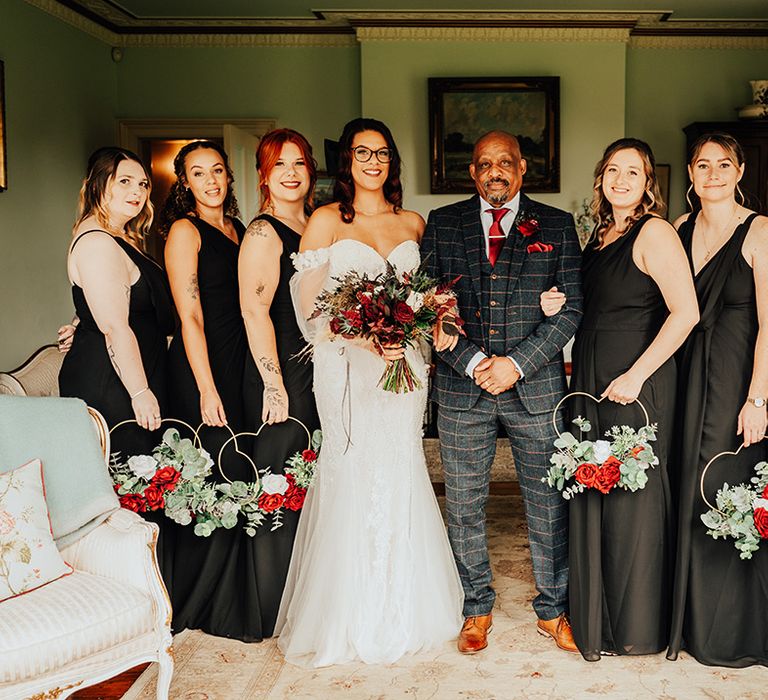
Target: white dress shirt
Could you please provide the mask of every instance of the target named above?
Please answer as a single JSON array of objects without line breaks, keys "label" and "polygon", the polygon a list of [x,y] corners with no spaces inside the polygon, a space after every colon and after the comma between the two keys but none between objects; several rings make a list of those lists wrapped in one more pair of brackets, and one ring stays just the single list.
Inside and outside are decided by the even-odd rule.
[{"label": "white dress shirt", "polygon": [[[493,215],[488,211],[495,208],[481,196],[480,199],[480,218],[484,236],[486,257],[489,253],[489,236],[490,228],[493,222]],[[501,228],[505,236],[508,236],[518,212],[520,200],[520,193],[518,192],[513,199],[503,204],[501,208],[505,208],[511,211],[500,220]],[[488,356],[484,353],[478,350],[469,362],[465,371],[469,377],[474,378],[474,370],[481,361]],[[508,356],[515,366],[522,380],[523,373],[518,362],[513,357]]]}]

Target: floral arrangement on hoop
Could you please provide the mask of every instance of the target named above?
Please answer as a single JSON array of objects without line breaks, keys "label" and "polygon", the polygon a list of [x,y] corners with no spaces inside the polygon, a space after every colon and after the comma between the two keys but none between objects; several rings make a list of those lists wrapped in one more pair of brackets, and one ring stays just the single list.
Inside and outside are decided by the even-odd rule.
[{"label": "floral arrangement on hoop", "polygon": [[[353,271],[335,279],[339,284],[332,290],[326,290],[319,295],[310,319],[321,317],[329,318],[330,334],[350,340],[355,339],[370,340],[378,351],[382,353],[382,346],[413,346],[419,340],[431,340],[433,326],[439,322],[444,333],[452,336],[463,334],[463,321],[456,312],[456,296],[451,289],[456,280],[444,285],[431,278],[420,267],[399,277],[393,266],[387,261],[386,271],[373,278]],[[422,384],[405,358],[388,363],[377,385],[386,391],[403,393],[422,388]]]},{"label": "floral arrangement on hoop", "polygon": [[230,529],[236,526],[239,516],[243,516],[246,534],[254,536],[259,526],[271,517],[273,531],[282,526],[283,509],[297,511],[302,508],[307,490],[313,481],[315,466],[322,438],[319,429],[311,436],[309,447],[292,455],[286,462],[285,474],[272,474],[269,467],[256,472],[257,480],[252,482],[236,481],[217,483],[206,480],[212,474],[214,463],[209,453],[200,446],[198,441],[180,437],[178,430],[171,428],[165,431],[161,442],[150,455],[133,456],[124,462],[114,458],[109,468],[121,506],[136,512],[164,511],[165,515],[181,525],[189,525],[194,521],[194,534],[206,537],[219,527]]},{"label": "floral arrangement on hoop", "polygon": [[740,559],[751,559],[753,553],[759,549],[762,540],[768,539],[768,462],[760,462],[754,466],[755,475],[750,480],[750,484],[742,483],[736,486],[730,486],[726,483],[717,492],[715,505],[710,504],[704,494],[703,487],[704,477],[709,466],[719,457],[725,454],[737,455],[738,451],[721,453],[711,460],[702,472],[701,481],[701,492],[703,500],[711,508],[699,517],[707,529],[707,534],[714,539],[734,539],[734,546],[740,553]]},{"label": "floral arrangement on hoop", "polygon": [[646,417],[646,425],[636,430],[625,425],[611,427],[605,434],[608,440],[584,440],[583,436],[592,429],[591,422],[579,416],[572,421],[579,429],[579,437],[568,431],[562,433],[557,429],[556,414],[565,399],[575,395],[585,395],[596,401],[591,395],[580,392],[575,392],[563,398],[553,410],[553,424],[558,435],[553,445],[558,449],[550,458],[551,465],[542,481],[562,493],[563,498],[568,499],[591,488],[605,495],[616,488],[634,492],[644,488],[648,480],[647,470],[658,465],[659,461],[650,443],[656,440],[657,425],[649,423],[647,413],[642,405],[638,403]]}]

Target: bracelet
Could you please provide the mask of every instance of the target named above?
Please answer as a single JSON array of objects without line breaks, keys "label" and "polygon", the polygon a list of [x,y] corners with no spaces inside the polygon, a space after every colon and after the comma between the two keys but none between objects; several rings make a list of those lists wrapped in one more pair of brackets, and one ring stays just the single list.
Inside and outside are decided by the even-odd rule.
[{"label": "bracelet", "polygon": [[139,396],[149,390],[149,386],[145,387],[134,394],[129,396],[131,401],[132,401]]}]

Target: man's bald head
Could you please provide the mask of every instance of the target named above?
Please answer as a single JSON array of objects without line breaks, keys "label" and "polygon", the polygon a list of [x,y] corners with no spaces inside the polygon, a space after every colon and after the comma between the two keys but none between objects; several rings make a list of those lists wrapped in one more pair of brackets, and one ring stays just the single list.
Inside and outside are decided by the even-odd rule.
[{"label": "man's bald head", "polygon": [[494,207],[499,207],[513,199],[520,190],[527,165],[521,154],[519,143],[516,137],[504,131],[497,130],[486,133],[474,145],[472,161],[469,167],[470,175],[475,183],[478,194]]}]

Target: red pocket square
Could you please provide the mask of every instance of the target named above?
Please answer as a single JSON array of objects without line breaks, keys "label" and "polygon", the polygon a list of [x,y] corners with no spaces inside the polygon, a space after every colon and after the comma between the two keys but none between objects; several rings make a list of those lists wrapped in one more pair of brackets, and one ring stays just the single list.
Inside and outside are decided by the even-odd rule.
[{"label": "red pocket square", "polygon": [[544,253],[552,251],[554,249],[553,245],[540,242],[536,242],[527,246],[527,253]]}]

